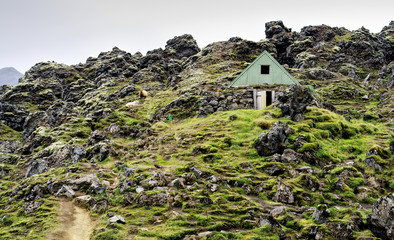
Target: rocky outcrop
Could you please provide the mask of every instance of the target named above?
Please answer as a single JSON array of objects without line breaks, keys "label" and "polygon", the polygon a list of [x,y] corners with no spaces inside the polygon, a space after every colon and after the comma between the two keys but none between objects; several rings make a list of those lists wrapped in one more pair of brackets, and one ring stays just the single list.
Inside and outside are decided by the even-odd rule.
[{"label": "rocky outcrop", "polygon": [[3,120],[5,124],[15,130],[20,131],[24,128],[23,127],[25,120],[28,115],[28,112],[22,107],[9,104],[5,104],[0,102],[0,120]]},{"label": "rocky outcrop", "polygon": [[275,105],[281,109],[282,115],[288,117],[292,120],[297,122],[303,119],[304,114],[307,106],[320,106],[319,100],[314,96],[312,92],[309,88],[298,85],[291,85],[289,89],[284,92],[279,92]]},{"label": "rocky outcrop", "polygon": [[268,39],[272,38],[276,35],[283,33],[287,33],[291,32],[291,29],[284,26],[283,22],[279,20],[280,21],[275,21],[267,22],[265,25],[265,34]]},{"label": "rocky outcrop", "polygon": [[373,205],[372,209],[372,213],[367,217],[367,221],[369,226],[373,232],[381,238],[389,240],[394,238],[394,192],[384,197],[378,199]]},{"label": "rocky outcrop", "polygon": [[279,121],[279,122],[274,123],[272,128],[267,132],[264,131],[255,142],[254,145],[257,151],[260,156],[268,156],[272,155],[276,153],[282,153],[283,151],[286,147],[286,142],[290,133],[290,127],[285,123],[283,123]]},{"label": "rocky outcrop", "polygon": [[183,34],[185,35],[174,37],[174,38],[167,41],[167,44],[165,48],[165,54],[175,59],[181,59],[185,57],[187,58],[200,52],[200,48],[198,47],[197,43],[193,37],[189,34]]}]

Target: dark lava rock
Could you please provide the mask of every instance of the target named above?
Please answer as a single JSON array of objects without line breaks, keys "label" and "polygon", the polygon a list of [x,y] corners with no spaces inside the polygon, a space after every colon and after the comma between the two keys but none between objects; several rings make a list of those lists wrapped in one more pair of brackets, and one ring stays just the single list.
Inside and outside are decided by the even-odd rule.
[{"label": "dark lava rock", "polygon": [[91,133],[91,135],[88,140],[88,145],[93,145],[105,139],[106,139],[106,137],[102,131],[96,130]]},{"label": "dark lava rock", "polygon": [[200,51],[200,49],[197,44],[197,43],[193,37],[189,34],[183,34],[185,35],[174,37],[174,38],[167,41],[167,46],[166,44],[165,52],[172,58],[178,59],[182,59],[184,57],[189,57],[193,55],[194,55]]},{"label": "dark lava rock", "polygon": [[266,172],[271,176],[278,176],[284,173],[286,171],[275,164],[272,165],[270,165],[262,168],[262,170]]},{"label": "dark lava rock", "polygon": [[334,38],[336,34],[338,34],[339,31],[338,30],[334,28],[334,29],[328,26],[324,25],[320,25],[318,26],[306,26],[301,29],[301,34],[302,32],[305,36],[309,36],[312,37],[314,41],[329,41]]},{"label": "dark lava rock", "polygon": [[306,106],[320,106],[319,100],[315,97],[310,89],[306,87],[302,87],[301,85],[291,85],[290,88],[285,91],[278,94],[278,101],[275,105],[280,108],[283,116],[291,117],[291,121],[292,120],[297,122],[303,119],[303,115],[306,110]]},{"label": "dark lava rock", "polygon": [[326,204],[319,204],[315,210],[312,216],[315,217],[315,222],[318,224],[322,224],[327,222],[328,220],[329,222],[330,210],[328,208]]},{"label": "dark lava rock", "polygon": [[383,239],[394,239],[394,192],[384,197],[380,198],[374,203],[372,208],[372,212],[367,218],[367,222],[369,227],[375,234]]},{"label": "dark lava rock", "polygon": [[308,77],[315,80],[326,80],[331,79],[336,77],[335,74],[330,71],[324,69],[316,68],[307,72]]},{"label": "dark lava rock", "polygon": [[265,34],[267,39],[273,38],[273,36],[284,32],[291,32],[291,29],[285,27],[282,21],[270,21],[265,24]]},{"label": "dark lava rock", "polygon": [[0,102],[0,120],[4,120],[5,124],[13,129],[17,131],[19,131],[23,130],[23,126],[26,118],[28,116],[28,112],[23,108],[18,106],[16,106],[9,104],[4,104]]},{"label": "dark lava rock", "polygon": [[26,177],[29,177],[33,175],[40,174],[46,171],[48,167],[47,164],[48,163],[44,160],[34,160],[29,166],[26,173]]},{"label": "dark lava rock", "polygon": [[381,166],[377,163],[373,157],[369,157],[371,158],[367,158],[365,161],[366,165],[372,167],[377,170],[380,171],[384,170],[383,169],[382,166]]},{"label": "dark lava rock", "polygon": [[159,206],[164,204],[168,202],[168,199],[167,194],[163,193],[156,193],[148,195],[143,192],[142,192],[136,201],[138,205],[143,206]]},{"label": "dark lava rock", "polygon": [[340,222],[330,222],[326,223],[327,227],[330,232],[330,234],[333,239],[350,240],[354,239],[353,234],[354,226],[351,224]]},{"label": "dark lava rock", "polygon": [[126,177],[127,177],[131,176],[134,172],[135,171],[131,168],[125,167],[124,169],[124,173]]},{"label": "dark lava rock", "polygon": [[269,156],[276,153],[282,153],[282,152],[286,147],[285,148],[285,143],[287,140],[290,133],[290,127],[285,123],[281,123],[283,122],[279,121],[275,123],[274,122],[273,126],[269,132],[263,132],[260,136],[255,142],[254,145],[257,150],[258,154],[261,156]]},{"label": "dark lava rock", "polygon": [[44,202],[42,201],[32,201],[34,202],[29,202],[23,205],[22,208],[24,210],[25,214],[28,214],[32,212],[36,209],[40,207]]},{"label": "dark lava rock", "polygon": [[301,157],[298,153],[291,149],[285,149],[282,155],[281,156],[280,161],[284,163],[294,162],[295,163],[299,163],[299,161]]}]

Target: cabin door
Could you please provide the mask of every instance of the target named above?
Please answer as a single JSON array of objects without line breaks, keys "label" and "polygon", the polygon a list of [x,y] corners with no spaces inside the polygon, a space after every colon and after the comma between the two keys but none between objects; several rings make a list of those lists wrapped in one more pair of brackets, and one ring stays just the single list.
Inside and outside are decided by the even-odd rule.
[{"label": "cabin door", "polygon": [[256,109],[260,109],[265,108],[265,107],[270,105],[274,102],[275,96],[275,91],[258,90],[256,91],[255,100],[255,107]]},{"label": "cabin door", "polygon": [[256,93],[256,109],[261,109],[265,107],[266,105],[266,91],[260,90],[259,89]]}]

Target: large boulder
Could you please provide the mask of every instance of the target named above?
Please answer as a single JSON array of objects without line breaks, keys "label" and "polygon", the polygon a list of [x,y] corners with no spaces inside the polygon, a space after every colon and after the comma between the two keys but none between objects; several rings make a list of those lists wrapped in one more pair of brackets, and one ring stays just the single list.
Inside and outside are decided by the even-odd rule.
[{"label": "large boulder", "polygon": [[383,239],[394,239],[394,192],[384,197],[380,198],[374,203],[372,208],[372,212],[367,218],[367,222],[372,232]]},{"label": "large boulder", "polygon": [[264,131],[255,142],[254,145],[257,151],[260,156],[268,156],[272,155],[276,153],[282,153],[283,151],[286,147],[285,143],[287,140],[290,133],[290,128],[287,124],[280,121],[274,123],[273,126],[270,131],[266,132]]},{"label": "large boulder", "polygon": [[280,92],[278,95],[278,101],[274,104],[280,108],[283,116],[287,116],[293,121],[297,122],[303,119],[303,116],[307,106],[315,106],[319,107],[321,105],[319,101],[313,94],[310,88],[299,85],[291,85],[289,89],[284,92]]},{"label": "large boulder", "polygon": [[197,43],[193,37],[189,34],[185,34],[181,36],[177,36],[172,39],[168,40],[166,45],[165,52],[167,54],[172,58],[178,59],[182,59],[184,57],[189,57],[193,55],[194,55],[200,51],[200,49],[197,44]]},{"label": "large boulder", "polygon": [[276,35],[282,33],[286,33],[291,32],[291,29],[284,26],[283,22],[280,20],[278,21],[271,21],[266,23],[265,26],[265,34],[267,39],[273,38]]}]

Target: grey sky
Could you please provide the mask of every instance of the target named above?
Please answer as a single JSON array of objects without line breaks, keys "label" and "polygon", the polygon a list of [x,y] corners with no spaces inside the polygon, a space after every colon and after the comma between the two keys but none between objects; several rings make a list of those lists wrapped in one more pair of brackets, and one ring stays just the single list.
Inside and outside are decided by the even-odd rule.
[{"label": "grey sky", "polygon": [[257,41],[264,38],[265,22],[273,20],[282,20],[286,26],[298,31],[304,26],[325,24],[331,26],[343,26],[350,30],[355,30],[363,26],[367,28],[372,32],[378,32],[393,19],[394,0],[349,0],[335,0],[327,1],[305,0],[273,0],[269,1],[261,0],[193,0],[66,0],[0,0],[0,68],[11,66],[22,72],[27,70],[36,63],[42,61],[53,61],[69,64],[77,64],[84,61],[90,56],[96,56],[102,51],[109,51],[115,46],[132,53],[139,51],[144,54],[149,50],[165,46],[166,41],[171,38],[186,33],[192,34],[201,48],[212,42],[226,40],[232,37],[237,36],[247,39]]}]

